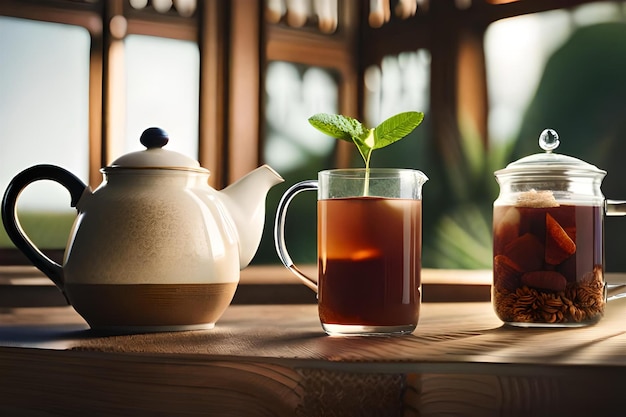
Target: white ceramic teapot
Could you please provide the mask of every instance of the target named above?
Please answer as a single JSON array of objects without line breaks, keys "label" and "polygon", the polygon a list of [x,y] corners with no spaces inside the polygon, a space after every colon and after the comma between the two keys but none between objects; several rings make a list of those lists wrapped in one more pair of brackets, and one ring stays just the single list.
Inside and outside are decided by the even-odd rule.
[{"label": "white ceramic teapot", "polygon": [[[210,173],[191,158],[162,148],[168,141],[167,133],[158,128],[149,128],[141,135],[141,143],[148,149],[123,155],[101,171],[105,177],[102,184],[94,191],[66,169],[51,165],[38,165],[22,171],[9,184],[2,202],[2,219],[9,237],[34,265],[46,274],[64,294],[68,301],[93,329],[118,332],[139,332],[202,329],[212,328],[232,300],[239,280],[239,271],[247,266],[258,249],[264,224],[265,200],[268,190],[283,179],[268,165],[261,166],[221,191],[216,191],[206,183]],[[32,182],[45,179],[58,182],[70,192],[72,206],[77,208],[78,214],[71,231],[62,266],[50,260],[26,236],[16,215],[16,202],[21,191]]]}]

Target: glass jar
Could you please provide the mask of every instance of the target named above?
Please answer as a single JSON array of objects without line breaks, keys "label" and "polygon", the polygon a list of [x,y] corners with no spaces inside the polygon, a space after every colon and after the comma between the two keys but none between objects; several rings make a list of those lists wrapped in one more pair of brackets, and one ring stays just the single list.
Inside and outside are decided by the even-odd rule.
[{"label": "glass jar", "polygon": [[492,304],[497,315],[505,324],[527,327],[553,327],[582,326],[595,323],[603,316],[606,302],[604,271],[603,233],[605,209],[605,199],[601,191],[601,183],[607,172],[579,159],[553,152],[559,145],[558,133],[548,128],[540,134],[539,145],[545,152],[523,158],[494,173],[501,190],[493,208],[493,271]]}]

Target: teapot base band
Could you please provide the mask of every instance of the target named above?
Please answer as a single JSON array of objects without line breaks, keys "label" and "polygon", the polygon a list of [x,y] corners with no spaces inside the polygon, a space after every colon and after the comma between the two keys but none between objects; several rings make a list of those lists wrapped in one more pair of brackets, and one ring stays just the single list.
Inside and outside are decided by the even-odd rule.
[{"label": "teapot base band", "polygon": [[149,326],[91,326],[92,331],[108,335],[115,334],[119,335],[124,334],[155,333],[164,332],[178,332],[185,331],[208,330],[215,328],[215,323],[202,323],[204,324],[180,325]]}]

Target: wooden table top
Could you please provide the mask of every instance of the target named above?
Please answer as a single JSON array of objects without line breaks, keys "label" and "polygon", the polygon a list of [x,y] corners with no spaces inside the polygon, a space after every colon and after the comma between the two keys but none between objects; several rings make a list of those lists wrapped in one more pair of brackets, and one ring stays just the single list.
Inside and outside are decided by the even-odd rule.
[{"label": "wooden table top", "polygon": [[231,305],[213,330],[116,336],[103,336],[92,333],[82,319],[69,307],[21,308],[0,310],[0,415],[80,415],[87,410],[103,415],[143,415],[257,415],[481,415],[576,415],[601,415],[619,405],[626,382],[626,298],[609,302],[604,319],[594,326],[565,329],[525,329],[502,326],[488,302],[460,303],[423,303],[419,326],[412,335],[391,337],[328,337],[321,330],[315,305]]},{"label": "wooden table top", "polygon": [[210,357],[231,356],[246,359],[266,358],[280,360],[320,361],[336,363],[338,368],[354,363],[377,363],[377,368],[392,371],[399,368],[417,370],[431,364],[453,364],[456,369],[460,366],[479,363],[500,364],[605,366],[626,367],[626,299],[609,302],[605,316],[597,325],[567,329],[527,329],[504,326],[494,314],[490,303],[423,303],[419,326],[410,336],[366,337],[329,337],[321,330],[315,305],[243,306],[230,306],[213,330],[127,335],[103,335],[92,332],[71,307],[26,308],[0,312],[0,349],[11,347],[114,353],[140,353],[144,355],[194,355]]}]

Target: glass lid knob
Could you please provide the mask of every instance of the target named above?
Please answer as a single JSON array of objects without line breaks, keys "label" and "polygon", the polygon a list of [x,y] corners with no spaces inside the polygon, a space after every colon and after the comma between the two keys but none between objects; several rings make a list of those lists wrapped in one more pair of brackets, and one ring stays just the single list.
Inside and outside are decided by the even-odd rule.
[{"label": "glass lid knob", "polygon": [[539,145],[542,149],[548,153],[550,153],[554,150],[560,145],[559,136],[555,130],[551,129],[546,129],[541,132],[539,139]]}]

